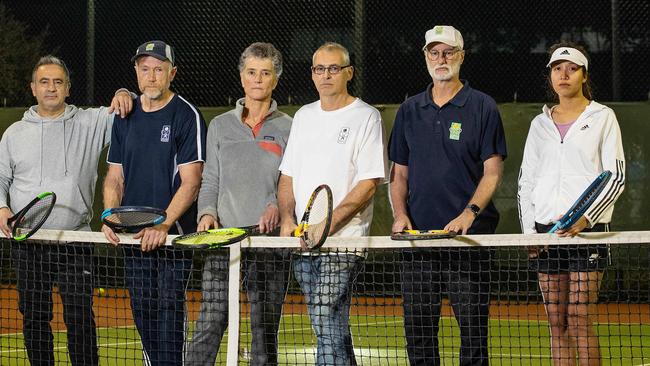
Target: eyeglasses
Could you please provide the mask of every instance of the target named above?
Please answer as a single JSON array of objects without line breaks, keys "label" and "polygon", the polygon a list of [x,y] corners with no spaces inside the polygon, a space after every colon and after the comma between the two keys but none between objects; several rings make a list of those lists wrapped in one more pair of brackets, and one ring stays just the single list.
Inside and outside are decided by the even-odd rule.
[{"label": "eyeglasses", "polygon": [[448,49],[441,51],[431,48],[433,49],[429,49],[425,50],[425,54],[426,53],[428,58],[432,61],[436,61],[440,56],[442,56],[447,60],[453,60],[459,52],[461,50],[455,49]]},{"label": "eyeglasses", "polygon": [[330,65],[328,66],[319,65],[311,67],[312,72],[316,74],[321,75],[325,73],[326,71],[333,75],[338,74],[344,69],[353,66],[351,65],[342,66],[336,65]]}]

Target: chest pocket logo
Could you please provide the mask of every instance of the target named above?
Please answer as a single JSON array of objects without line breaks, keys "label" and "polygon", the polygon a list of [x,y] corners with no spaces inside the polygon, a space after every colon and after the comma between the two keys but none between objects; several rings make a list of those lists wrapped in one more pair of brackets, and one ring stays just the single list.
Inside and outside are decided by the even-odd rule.
[{"label": "chest pocket logo", "polygon": [[449,138],[452,140],[460,140],[460,135],[462,131],[461,124],[460,122],[452,122],[450,127],[449,130],[450,131]]},{"label": "chest pocket logo", "polygon": [[161,136],[160,141],[163,142],[169,142],[170,138],[171,130],[171,126],[169,125],[163,125],[163,126],[161,130]]},{"label": "chest pocket logo", "polygon": [[349,127],[342,127],[340,130],[339,135],[337,141],[340,144],[345,144],[349,135],[350,129]]}]

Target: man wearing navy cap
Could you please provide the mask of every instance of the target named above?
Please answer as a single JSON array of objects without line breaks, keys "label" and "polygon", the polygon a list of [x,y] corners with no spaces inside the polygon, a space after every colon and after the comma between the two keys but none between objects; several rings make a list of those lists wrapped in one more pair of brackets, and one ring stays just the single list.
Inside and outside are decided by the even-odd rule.
[{"label": "man wearing navy cap", "polygon": [[[494,233],[500,217],[491,199],[502,177],[506,148],[503,126],[494,100],[487,95],[471,88],[468,82],[459,80],[459,72],[465,56],[462,34],[453,27],[440,25],[426,32],[423,50],[427,67],[433,81],[424,92],[410,98],[401,105],[396,116],[389,145],[389,157],[393,164],[390,189],[394,220],[392,231],[397,232],[407,229],[443,229],[465,234],[483,234]],[[404,251],[402,267],[402,291],[408,354],[411,365],[440,365],[437,335],[441,304],[441,290],[446,290],[460,328],[461,340],[460,365],[488,365],[488,324],[490,252],[482,248],[448,248]]]},{"label": "man wearing navy cap", "polygon": [[[196,231],[197,199],[205,153],[206,130],[205,123],[198,109],[182,97],[169,89],[177,71],[173,48],[162,41],[151,41],[140,45],[133,59],[141,95],[135,100],[133,111],[127,118],[115,118],[107,161],[109,166],[104,186],[104,204],[106,208],[121,206],[148,206],[164,209],[168,215],[162,224],[140,230],[134,237],[141,240],[140,248],[124,247],[125,259],[125,275],[135,322],[142,340],[145,363],[153,365],[182,365],[184,334],[184,313],[185,290],[191,266],[191,254],[164,247],[168,233],[182,234]],[[117,246],[119,239],[109,227],[103,226],[102,230],[109,241]]]}]

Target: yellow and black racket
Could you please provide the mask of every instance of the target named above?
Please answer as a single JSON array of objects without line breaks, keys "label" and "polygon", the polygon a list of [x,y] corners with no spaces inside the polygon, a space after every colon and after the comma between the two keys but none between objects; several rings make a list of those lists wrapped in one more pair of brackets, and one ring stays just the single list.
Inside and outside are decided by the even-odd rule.
[{"label": "yellow and black racket", "polygon": [[9,218],[8,222],[12,227],[12,238],[17,241],[22,241],[28,238],[38,231],[38,230],[45,222],[49,216],[56,202],[56,194],[53,192],[43,192],[36,197],[15,215]]},{"label": "yellow and black racket", "polygon": [[172,241],[172,246],[188,249],[218,249],[245,239],[247,237],[259,233],[259,226],[248,226],[250,227],[213,229],[188,234],[176,237]]},{"label": "yellow and black racket", "polygon": [[404,230],[404,231],[391,234],[391,240],[430,240],[450,238],[456,237],[457,233],[453,231],[441,230]]},{"label": "yellow and black racket", "polygon": [[325,242],[329,234],[332,218],[333,205],[332,192],[328,185],[323,184],[317,187],[311,195],[302,218],[298,226],[292,234],[292,236],[301,238],[310,250],[314,250],[320,248]]}]

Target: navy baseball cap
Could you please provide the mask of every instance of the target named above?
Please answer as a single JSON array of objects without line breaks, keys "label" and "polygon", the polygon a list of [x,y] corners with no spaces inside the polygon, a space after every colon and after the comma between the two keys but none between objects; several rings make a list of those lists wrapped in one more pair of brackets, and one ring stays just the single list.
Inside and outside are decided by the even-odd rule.
[{"label": "navy baseball cap", "polygon": [[173,67],[175,63],[174,49],[163,41],[155,40],[153,41],[145,42],[137,48],[136,53],[131,60],[133,62],[141,56],[150,56],[163,61],[169,60]]}]

